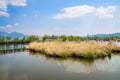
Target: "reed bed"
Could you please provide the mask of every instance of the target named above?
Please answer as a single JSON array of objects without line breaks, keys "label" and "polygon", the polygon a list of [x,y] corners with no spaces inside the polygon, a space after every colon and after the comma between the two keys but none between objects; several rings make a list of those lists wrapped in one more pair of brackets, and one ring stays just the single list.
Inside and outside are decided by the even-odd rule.
[{"label": "reed bed", "polygon": [[112,56],[110,55],[114,52],[118,52],[120,51],[120,47],[116,45],[111,41],[106,44],[94,41],[90,41],[76,42],[72,41],[74,42],[71,42],[67,41],[69,42],[56,41],[52,41],[50,42],[33,42],[28,45],[25,46],[25,48],[29,50],[38,52],[43,53],[47,55],[54,56],[63,57],[67,57],[72,56],[76,57],[91,58],[95,58],[105,56]]}]

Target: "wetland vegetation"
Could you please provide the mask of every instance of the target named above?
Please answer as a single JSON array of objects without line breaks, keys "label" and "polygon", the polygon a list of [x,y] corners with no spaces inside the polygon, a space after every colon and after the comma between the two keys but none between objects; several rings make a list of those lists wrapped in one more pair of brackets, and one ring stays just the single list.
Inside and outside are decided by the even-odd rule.
[{"label": "wetland vegetation", "polygon": [[120,52],[120,47],[113,42],[111,41],[107,42],[106,44],[101,42],[93,41],[81,41],[83,42],[69,41],[64,42],[62,41],[50,41],[40,42],[36,41],[31,43],[30,44],[25,46],[26,49],[32,51],[39,52],[50,56],[61,57],[65,58],[66,57],[77,57],[86,58],[88,59],[102,57],[109,56],[113,55],[111,54],[115,52]]}]

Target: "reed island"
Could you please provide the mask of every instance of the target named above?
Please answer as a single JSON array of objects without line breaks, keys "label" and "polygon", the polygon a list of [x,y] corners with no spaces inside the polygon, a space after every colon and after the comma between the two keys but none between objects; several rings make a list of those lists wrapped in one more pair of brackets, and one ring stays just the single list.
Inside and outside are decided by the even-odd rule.
[{"label": "reed island", "polygon": [[39,42],[41,41],[36,41],[32,42],[29,44],[25,46],[25,49],[36,52],[40,52],[38,53],[43,54],[50,56],[59,57],[67,58],[65,57],[78,57],[83,58],[90,59],[101,57],[110,56],[116,52],[120,52],[120,46],[116,45],[114,42],[110,41],[109,41],[105,43],[106,42],[102,42],[90,40],[88,41],[43,41]]}]

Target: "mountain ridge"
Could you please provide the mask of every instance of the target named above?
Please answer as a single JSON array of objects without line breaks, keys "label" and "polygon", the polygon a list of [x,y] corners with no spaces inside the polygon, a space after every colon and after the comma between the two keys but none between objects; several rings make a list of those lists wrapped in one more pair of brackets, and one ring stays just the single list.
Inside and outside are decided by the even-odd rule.
[{"label": "mountain ridge", "polygon": [[[20,37],[18,38],[26,36],[28,36],[24,34],[19,32],[14,31],[14,32],[9,33],[4,31],[0,31],[0,36],[11,36],[12,38],[16,37]],[[120,36],[120,32],[115,32],[117,33],[105,34],[101,34],[89,35],[90,36],[96,36],[103,37],[116,36]]]},{"label": "mountain ridge", "polygon": [[118,33],[106,34],[97,34],[93,36],[96,36],[103,37],[116,36],[120,36],[120,32],[116,32]]},{"label": "mountain ridge", "polygon": [[0,31],[0,36],[11,36],[12,38],[19,37],[20,38],[26,36],[25,34],[18,32],[15,31],[10,33],[4,31]]}]

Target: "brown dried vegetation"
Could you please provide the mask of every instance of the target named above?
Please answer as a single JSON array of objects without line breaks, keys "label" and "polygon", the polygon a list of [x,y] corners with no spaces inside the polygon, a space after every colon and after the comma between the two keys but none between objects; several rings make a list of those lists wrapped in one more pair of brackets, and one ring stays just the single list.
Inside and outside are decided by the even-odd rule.
[{"label": "brown dried vegetation", "polygon": [[25,46],[26,49],[34,51],[43,53],[47,55],[54,56],[64,57],[73,56],[87,58],[94,58],[104,56],[108,56],[112,54],[112,52],[117,51],[115,52],[120,51],[120,47],[115,44],[111,41],[106,44],[104,43],[93,41],[88,41],[84,42],[86,41],[80,42],[71,42],[67,41],[69,42],[55,41],[51,41],[53,42],[33,42],[28,45]]}]

